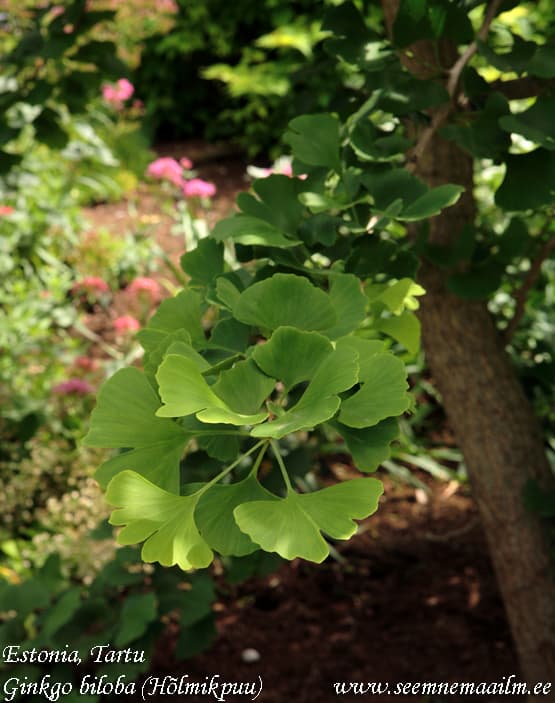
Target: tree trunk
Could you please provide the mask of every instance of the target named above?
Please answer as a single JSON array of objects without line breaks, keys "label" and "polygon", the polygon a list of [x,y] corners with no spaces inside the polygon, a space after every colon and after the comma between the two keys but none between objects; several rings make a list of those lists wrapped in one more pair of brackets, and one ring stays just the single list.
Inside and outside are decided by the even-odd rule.
[{"label": "tree trunk", "polygon": [[[530,683],[550,681],[555,672],[555,583],[552,578],[548,541],[538,518],[526,510],[522,496],[527,480],[534,479],[544,486],[550,483],[550,470],[537,420],[519,382],[485,303],[465,301],[449,293],[445,287],[443,273],[424,261],[418,278],[428,293],[423,297],[420,316],[427,359],[464,458],[484,529],[524,677]],[[475,215],[472,194],[472,161],[453,145],[434,137],[426,155],[417,168],[417,173],[432,186],[447,182],[464,184],[468,193],[458,205],[446,210],[431,222],[431,238],[434,243],[449,244],[460,233],[462,225],[472,223]]]},{"label": "tree trunk", "polygon": [[[427,360],[443,400],[443,404],[464,457],[520,662],[522,674],[528,683],[549,682],[555,674],[555,590],[547,536],[538,517],[528,512],[523,501],[524,485],[532,478],[545,487],[553,483],[538,422],[519,382],[485,302],[465,301],[447,292],[444,273],[423,260],[418,277],[427,292],[422,301],[420,317]],[[474,224],[476,210],[473,194],[473,159],[455,145],[435,134],[415,166],[414,172],[432,187],[449,182],[463,185],[467,189],[458,203],[430,221],[430,243],[451,246],[465,226]],[[429,42],[419,42],[411,47],[414,59],[404,59],[408,69],[423,78],[422,67],[437,65],[438,58]],[[459,54],[451,43],[440,46],[439,59],[444,67],[451,67]],[[399,3],[395,0],[382,0],[386,24],[390,28]],[[542,700],[555,700],[554,690]]]}]

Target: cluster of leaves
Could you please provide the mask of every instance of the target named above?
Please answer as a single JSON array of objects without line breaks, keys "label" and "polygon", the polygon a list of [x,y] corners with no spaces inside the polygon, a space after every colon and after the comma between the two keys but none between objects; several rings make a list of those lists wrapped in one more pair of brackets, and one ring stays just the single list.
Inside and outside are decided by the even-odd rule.
[{"label": "cluster of leaves", "polygon": [[[431,190],[399,165],[408,141],[398,129],[392,135],[369,120],[377,101],[367,103],[344,123],[328,113],[295,118],[285,138],[293,150],[295,178],[276,175],[254,182],[253,192],[238,196],[239,214],[218,223],[211,235],[182,258],[182,267],[191,279],[185,290],[163,304],[138,337],[145,350],[144,373],[135,368],[120,370],[102,387],[85,442],[92,446],[120,447],[123,451],[100,467],[97,476],[113,506],[112,524],[125,526],[118,538],[123,545],[144,541],[143,559],[188,569],[208,566],[216,553],[239,556],[261,549],[289,559],[299,556],[319,563],[330,553],[325,538],[347,539],[357,530],[355,520],[369,516],[377,507],[382,484],[364,477],[311,492],[297,493],[285,465],[291,439],[322,428],[341,437],[359,471],[374,471],[387,456],[398,431],[396,418],[410,408],[404,364],[395,351],[413,356],[419,345],[419,325],[414,313],[423,290],[411,280],[417,261],[400,239],[405,224],[431,217],[458,200],[462,187],[447,184]],[[283,486],[272,491],[262,485],[264,456],[268,450],[273,470],[282,474]],[[231,242],[243,266],[229,271],[224,262],[224,241]],[[192,472],[189,457],[204,452],[205,463]]]},{"label": "cluster of leaves", "polygon": [[[59,557],[51,555],[37,572],[20,581],[17,577],[0,582],[0,648],[19,643],[23,650],[78,651],[83,663],[77,666],[73,663],[0,665],[0,683],[15,675],[29,682],[40,680],[47,672],[55,681],[70,682],[86,674],[105,675],[113,682],[123,673],[128,683],[148,669],[155,644],[169,622],[179,622],[180,635],[173,653],[177,659],[188,658],[209,646],[215,633],[212,606],[215,596],[212,579],[206,574],[185,575],[177,569],[152,569],[147,573],[133,566],[137,559],[136,549],[125,548],[117,550],[114,560],[107,563],[88,586],[73,584],[63,576]],[[111,643],[115,649],[129,648],[144,653],[144,662],[94,664],[89,651],[100,643]],[[30,696],[28,700],[43,700],[42,696]],[[89,696],[91,701],[100,700],[100,696]]]}]

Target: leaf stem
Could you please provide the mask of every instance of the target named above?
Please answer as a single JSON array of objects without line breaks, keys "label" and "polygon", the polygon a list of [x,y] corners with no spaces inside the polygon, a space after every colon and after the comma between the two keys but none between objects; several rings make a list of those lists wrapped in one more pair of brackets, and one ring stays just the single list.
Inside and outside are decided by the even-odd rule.
[{"label": "leaf stem", "polygon": [[253,453],[264,444],[266,444],[268,440],[261,440],[246,452],[238,457],[234,462],[225,468],[221,472],[198,491],[201,496],[205,492],[211,487],[218,482],[223,478],[241,462],[246,457]]},{"label": "leaf stem", "polygon": [[293,492],[293,488],[282,457],[277,444],[274,440],[270,440],[271,446],[279,466],[285,484],[288,492]]},{"label": "leaf stem", "polygon": [[249,473],[249,477],[256,476],[257,473],[263,458],[265,454],[269,444],[269,440],[265,440],[263,445],[256,459],[250,472]]}]

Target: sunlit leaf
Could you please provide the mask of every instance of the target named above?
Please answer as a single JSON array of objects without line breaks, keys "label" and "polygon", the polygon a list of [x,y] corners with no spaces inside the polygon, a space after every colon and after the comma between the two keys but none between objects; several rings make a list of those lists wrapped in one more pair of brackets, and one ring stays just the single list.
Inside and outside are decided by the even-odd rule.
[{"label": "sunlit leaf", "polygon": [[378,501],[383,489],[381,482],[374,479],[355,479],[310,494],[300,494],[290,491],[286,498],[272,501],[256,501],[239,505],[234,511],[235,518],[241,530],[266,551],[275,552],[289,560],[299,557],[319,563],[329,555],[329,547],[323,537],[322,532],[335,539],[349,539],[358,528],[354,520],[367,517],[377,510]]},{"label": "sunlit leaf", "polygon": [[126,525],[118,534],[118,543],[125,545],[145,542],[142,549],[142,559],[147,562],[158,562],[164,566],[172,566],[176,564],[182,569],[203,568],[209,565],[213,558],[213,552],[201,536],[195,523],[194,514],[200,495],[182,496],[175,495],[163,490],[135,472],[124,471],[112,479],[106,491],[106,501],[117,508],[111,514],[110,523],[117,526]]}]

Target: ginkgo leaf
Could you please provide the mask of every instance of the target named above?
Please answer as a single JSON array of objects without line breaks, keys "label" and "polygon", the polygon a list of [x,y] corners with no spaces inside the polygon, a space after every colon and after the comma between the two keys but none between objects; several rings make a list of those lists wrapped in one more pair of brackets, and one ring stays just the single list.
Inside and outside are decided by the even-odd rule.
[{"label": "ginkgo leaf", "polygon": [[365,378],[371,370],[372,366],[368,366],[370,358],[376,354],[385,351],[385,343],[380,340],[368,339],[349,335],[336,340],[336,348],[348,348],[358,352],[359,379]]},{"label": "ginkgo leaf", "polygon": [[[252,414],[243,414],[231,408],[214,392],[200,372],[195,362],[188,358],[176,355],[168,355],[161,364],[156,375],[159,386],[160,396],[164,404],[156,411],[157,417],[179,417],[196,414],[199,420],[209,423],[225,423],[237,425],[251,425],[263,421],[267,416],[267,412]],[[229,393],[229,382],[226,387]]]},{"label": "ginkgo leaf", "polygon": [[306,332],[292,327],[284,326],[277,329],[267,343],[258,345],[254,349],[252,357],[256,363],[266,374],[282,381],[288,389],[299,383],[311,379],[322,362],[333,350],[331,343],[323,336],[315,332]]},{"label": "ginkgo leaf", "polygon": [[123,545],[145,542],[142,549],[142,559],[147,562],[158,562],[164,566],[178,565],[181,569],[204,568],[213,561],[213,552],[200,534],[195,522],[194,513],[201,494],[182,496],[175,495],[163,490],[135,472],[125,471],[113,478],[107,488],[106,501],[117,508],[111,514],[110,524],[118,526],[125,525],[118,536],[118,542]]},{"label": "ginkgo leaf", "polygon": [[269,422],[264,423],[253,428],[250,434],[255,437],[269,437],[278,439],[292,432],[310,429],[334,416],[338,409],[341,401],[338,394],[351,388],[358,381],[359,369],[357,362],[358,355],[355,350],[347,348],[338,348],[326,356],[316,371],[310,383],[298,402],[284,413]]},{"label": "ginkgo leaf", "polygon": [[334,326],[324,331],[323,334],[334,340],[350,333],[357,329],[366,316],[366,309],[368,302],[361,288],[360,280],[352,274],[336,274],[331,276],[330,299],[337,316],[337,321]]},{"label": "ginkgo leaf", "polygon": [[97,478],[103,484],[122,469],[132,469],[154,481],[159,485],[170,490],[177,490],[179,483],[179,462],[186,444],[193,437],[171,420],[155,417],[159,404],[159,398],[143,373],[133,367],[118,371],[102,386],[91,419],[91,427],[83,442],[89,446],[133,449],[134,451],[110,459],[98,469]]},{"label": "ginkgo leaf", "polygon": [[260,370],[254,362],[249,359],[235,364],[232,368],[221,373],[218,380],[212,387],[213,392],[222,399],[229,406],[241,413],[248,414],[258,413],[261,405],[271,393],[274,388],[276,380]]},{"label": "ginkgo leaf", "polygon": [[158,370],[156,377],[159,387],[160,396],[164,405],[156,411],[157,417],[178,417],[190,415],[211,406],[226,408],[225,404],[211,389],[206,380],[202,375],[194,361],[177,355],[167,355]]},{"label": "ginkgo leaf", "polygon": [[140,474],[162,488],[171,492],[179,489],[179,470],[180,462],[184,452],[184,443],[194,436],[182,433],[182,437],[175,443],[168,442],[154,443],[145,447],[141,447],[119,454],[103,463],[95,472],[94,477],[104,489],[111,479],[123,470],[132,470]]},{"label": "ginkgo leaf", "polygon": [[402,361],[389,353],[378,353],[368,359],[365,365],[365,374],[360,376],[362,387],[354,395],[343,401],[339,418],[340,422],[351,427],[362,428],[376,425],[379,421],[392,416],[398,416],[408,409],[410,405],[410,397],[406,391],[407,387],[405,366]]},{"label": "ginkgo leaf", "polygon": [[322,532],[335,539],[348,539],[358,529],[354,520],[367,517],[377,510],[379,498],[383,491],[382,483],[374,479],[355,479],[309,494],[299,494],[290,490],[286,498],[270,501],[255,501],[239,505],[233,512],[239,528],[266,551],[276,552],[285,559],[291,560],[297,557],[320,563],[329,555],[329,547],[323,537]]},{"label": "ginkgo leaf", "polygon": [[204,335],[201,323],[201,299],[198,293],[190,289],[182,290],[177,296],[163,300],[157,311],[149,321],[147,327],[136,335],[147,351],[152,351],[153,345],[157,346],[166,334],[184,329],[189,333],[193,343],[204,343]]},{"label": "ginkgo leaf", "polygon": [[328,295],[310,283],[306,278],[291,274],[276,274],[271,277],[250,286],[241,294],[233,308],[234,317],[243,323],[273,330],[281,326],[290,326],[309,331],[316,331],[329,328],[336,324],[337,317]]},{"label": "ginkgo leaf", "polygon": [[230,485],[215,484],[203,495],[198,504],[195,515],[196,522],[203,537],[212,548],[222,555],[244,556],[257,550],[258,546],[238,528],[233,515],[233,511],[238,505],[254,501],[265,501],[278,500],[278,498],[264,488],[253,475],[241,481]]},{"label": "ginkgo leaf", "polygon": [[239,214],[219,221],[212,232],[212,236],[218,241],[231,240],[238,243],[246,245],[261,245],[273,247],[289,247],[294,246],[300,243],[297,239],[288,238],[283,231],[266,221],[252,216]]},{"label": "ginkgo leaf", "polygon": [[377,297],[372,299],[371,302],[379,301],[385,304],[388,309],[395,315],[399,315],[406,309],[411,310],[415,310],[419,308],[419,302],[416,296],[421,296],[425,294],[425,289],[410,279],[408,278],[403,278],[392,285],[384,289],[382,293]]},{"label": "ginkgo leaf", "polygon": [[343,437],[346,447],[351,454],[356,467],[361,471],[375,471],[383,461],[390,457],[390,443],[399,437],[399,426],[396,418],[388,418],[371,427],[359,429],[348,427],[339,422],[330,423],[337,432]]}]

